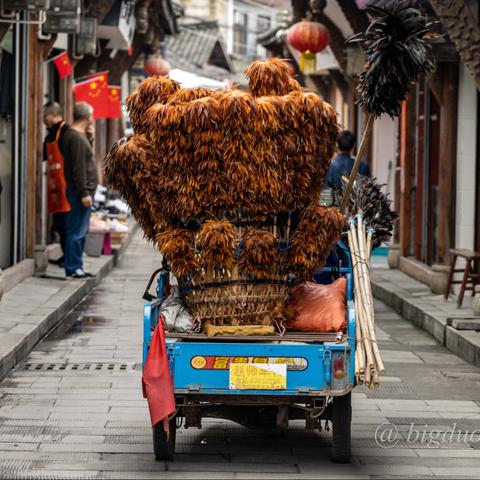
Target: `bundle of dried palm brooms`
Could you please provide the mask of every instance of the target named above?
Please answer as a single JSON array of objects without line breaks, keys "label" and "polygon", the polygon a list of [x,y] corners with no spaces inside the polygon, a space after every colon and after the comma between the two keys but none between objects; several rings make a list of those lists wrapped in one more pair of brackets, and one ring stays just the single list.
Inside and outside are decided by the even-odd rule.
[{"label": "bundle of dried palm brooms", "polygon": [[379,386],[379,375],[384,372],[384,365],[378,348],[375,331],[374,309],[370,275],[370,257],[374,230],[366,227],[362,211],[349,219],[349,226],[348,237],[353,267],[354,279],[356,323],[355,375],[359,384],[365,383],[370,389]]}]

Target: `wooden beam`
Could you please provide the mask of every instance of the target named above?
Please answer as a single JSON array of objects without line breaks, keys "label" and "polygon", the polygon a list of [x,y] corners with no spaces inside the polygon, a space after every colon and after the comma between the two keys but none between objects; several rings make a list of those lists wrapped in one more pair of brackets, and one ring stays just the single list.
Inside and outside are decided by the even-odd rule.
[{"label": "wooden beam", "polygon": [[292,7],[293,19],[292,23],[296,23],[300,21],[306,17],[307,11],[309,11],[309,1],[307,0],[292,0]]},{"label": "wooden beam", "polygon": [[400,216],[399,226],[400,234],[400,255],[405,256],[409,256],[412,252],[410,251],[411,233],[411,206],[412,176],[414,169],[414,163],[415,159],[413,138],[414,126],[413,115],[414,117],[414,105],[412,93],[408,93],[406,100],[403,103],[400,118]]},{"label": "wooden beam", "polygon": [[480,28],[478,22],[466,2],[462,0],[431,0],[430,3],[444,26],[451,40],[455,45],[462,60],[471,73],[476,84],[478,90],[480,90]]},{"label": "wooden beam", "polygon": [[435,97],[436,100],[441,106],[443,102],[443,90],[442,81],[439,75],[438,71],[435,72],[427,76],[429,87]]},{"label": "wooden beam", "polygon": [[337,4],[338,3],[343,13],[347,19],[352,29],[355,33],[359,33],[363,31],[368,27],[369,23],[368,17],[366,13],[358,8],[356,4],[355,0],[337,0]]},{"label": "wooden beam", "polygon": [[442,99],[440,119],[440,134],[441,144],[439,160],[439,192],[440,212],[438,222],[438,262],[445,265],[449,260],[448,250],[454,246],[455,205],[456,159],[457,119],[458,87],[458,68],[456,64],[447,63],[442,65],[441,75],[442,81]]},{"label": "wooden beam", "polygon": [[29,27],[29,51],[28,49],[29,60],[27,100],[29,104],[26,133],[28,138],[26,188],[27,189],[26,202],[27,206],[26,211],[26,255],[31,258],[34,257],[34,249],[38,234],[41,233],[41,225],[42,215],[41,208],[38,208],[38,194],[42,189],[37,187],[38,176],[36,159],[37,99],[37,78],[38,46],[34,28]]},{"label": "wooden beam", "polygon": [[28,26],[29,56],[28,83],[27,91],[28,111],[26,134],[28,136],[26,185],[27,193],[26,200],[27,204],[26,213],[27,220],[26,253],[29,258],[34,257],[35,245],[45,245],[46,235],[43,211],[43,185],[44,181],[43,170],[43,99],[44,83],[43,66],[45,51],[44,42],[38,40],[36,26]]}]

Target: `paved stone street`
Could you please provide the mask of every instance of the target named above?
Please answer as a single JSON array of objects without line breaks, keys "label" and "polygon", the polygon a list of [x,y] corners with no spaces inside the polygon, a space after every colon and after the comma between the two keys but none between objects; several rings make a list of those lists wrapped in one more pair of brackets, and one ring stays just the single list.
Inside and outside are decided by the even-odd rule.
[{"label": "paved stone street", "polygon": [[353,458],[350,465],[334,465],[329,460],[330,432],[307,432],[300,422],[294,422],[288,431],[252,431],[225,421],[205,420],[203,430],[179,430],[177,437],[177,454],[173,463],[155,462],[152,451],[151,433],[147,405],[141,394],[142,293],[149,275],[158,264],[159,256],[137,234],[117,268],[112,272],[79,308],[79,320],[66,332],[60,331],[36,347],[26,362],[0,383],[0,478],[147,478],[276,478],[381,478],[480,477],[480,371],[437,344],[432,338],[382,304],[377,305],[378,335],[387,369],[380,388],[372,391],[357,387],[353,396]]}]

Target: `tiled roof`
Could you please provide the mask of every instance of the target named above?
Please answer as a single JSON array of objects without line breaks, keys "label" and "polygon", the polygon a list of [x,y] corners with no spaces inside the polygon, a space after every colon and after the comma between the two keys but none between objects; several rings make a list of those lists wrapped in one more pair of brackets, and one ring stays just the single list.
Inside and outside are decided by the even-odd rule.
[{"label": "tiled roof", "polygon": [[224,80],[233,70],[232,63],[227,53],[221,36],[215,23],[211,22],[203,22],[195,24],[180,25],[178,35],[166,37],[165,41],[167,52],[167,59],[173,68],[177,68],[201,75],[220,80]]}]

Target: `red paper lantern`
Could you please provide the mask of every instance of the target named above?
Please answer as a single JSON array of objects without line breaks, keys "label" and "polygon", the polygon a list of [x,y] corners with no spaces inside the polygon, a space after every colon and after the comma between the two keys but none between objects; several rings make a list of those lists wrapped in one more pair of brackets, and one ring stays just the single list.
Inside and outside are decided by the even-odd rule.
[{"label": "red paper lantern", "polygon": [[301,52],[300,63],[300,69],[305,73],[313,73],[316,69],[315,55],[326,48],[330,41],[330,35],[328,30],[322,23],[306,20],[304,20],[295,24],[288,29],[287,40],[292,47]]},{"label": "red paper lantern", "polygon": [[167,75],[171,69],[170,64],[166,60],[162,58],[160,54],[153,54],[146,57],[144,64],[144,69],[146,73],[150,76],[155,75]]}]

